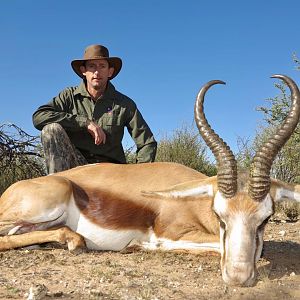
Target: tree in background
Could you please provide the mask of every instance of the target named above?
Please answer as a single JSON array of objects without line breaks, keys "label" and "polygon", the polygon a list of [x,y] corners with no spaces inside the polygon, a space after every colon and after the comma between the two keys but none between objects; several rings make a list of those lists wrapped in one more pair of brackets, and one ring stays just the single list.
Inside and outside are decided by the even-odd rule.
[{"label": "tree in background", "polygon": [[300,70],[300,61],[295,53],[293,55],[293,61],[294,61],[296,65],[296,69],[299,70]]},{"label": "tree in background", "polygon": [[[300,127],[299,123],[294,133],[286,144],[278,154],[273,164],[271,171],[271,176],[287,182],[300,183]],[[256,149],[265,141],[284,120],[288,113],[291,101],[290,95],[286,91],[286,85],[280,82],[274,85],[279,89],[280,93],[277,97],[266,99],[271,104],[267,107],[259,107],[258,110],[263,112],[267,127],[262,129],[254,141],[253,147]],[[300,71],[300,62],[294,54],[293,58],[296,65],[296,69]]]},{"label": "tree in background", "polygon": [[[281,82],[275,83],[275,87],[279,89],[279,95],[273,98],[266,99],[268,105],[266,106],[258,107],[257,110],[263,112],[266,125],[258,127],[256,137],[253,142],[248,139],[238,138],[238,146],[239,150],[236,156],[239,168],[245,169],[249,169],[250,164],[256,152],[259,148],[270,136],[283,121],[285,118],[289,110],[291,101],[289,93],[286,92],[286,85]],[[271,172],[271,176],[285,181],[299,183],[300,181],[300,138],[300,127],[299,124],[293,135],[277,156],[273,164]],[[300,61],[294,53],[293,60],[296,65],[296,70],[300,70]]]},{"label": "tree in background", "polygon": [[14,124],[2,124],[0,127],[0,171],[1,169],[0,178],[0,196],[6,188],[15,182],[21,180],[41,176],[46,174],[45,166],[41,157],[41,148],[38,142],[39,138],[30,135]]},{"label": "tree in background", "polygon": [[255,149],[251,140],[240,137],[238,137],[237,141],[238,151],[235,155],[239,171],[240,170],[249,170],[250,164],[255,154]]},{"label": "tree in background", "polygon": [[[263,112],[266,125],[258,128],[256,137],[253,141],[245,140],[241,138],[238,141],[238,145],[239,151],[236,155],[239,168],[249,169],[250,164],[256,152],[260,147],[270,136],[278,126],[282,123],[288,112],[290,106],[291,98],[286,92],[286,86],[282,83],[276,83],[275,85],[279,90],[279,95],[273,98],[267,99],[269,105],[266,107],[260,107],[256,109]],[[300,183],[300,127],[299,123],[293,135],[278,154],[272,166],[271,173],[272,177],[288,182]],[[275,207],[276,215],[280,218],[285,218],[284,215],[291,221],[297,221],[300,214],[300,209],[299,204],[286,201],[282,203],[276,203]],[[294,54],[293,59],[296,65],[296,70],[300,70],[300,61]]]}]

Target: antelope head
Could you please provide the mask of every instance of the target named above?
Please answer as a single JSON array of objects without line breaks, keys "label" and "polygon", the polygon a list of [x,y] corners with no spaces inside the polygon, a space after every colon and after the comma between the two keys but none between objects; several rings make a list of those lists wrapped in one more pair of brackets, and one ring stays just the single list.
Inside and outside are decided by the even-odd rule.
[{"label": "antelope head", "polygon": [[211,150],[217,162],[217,182],[218,190],[214,197],[213,209],[219,220],[220,226],[221,267],[223,280],[228,284],[248,286],[254,284],[256,277],[256,262],[260,257],[263,245],[263,239],[264,227],[270,217],[274,212],[274,200],[270,192],[271,185],[270,172],[272,164],[277,154],[292,134],[299,121],[300,109],[300,94],[297,85],[289,77],[281,75],[275,75],[271,78],[278,78],[284,81],[291,91],[292,104],[289,112],[285,120],[275,133],[257,152],[251,164],[248,174],[238,174],[236,160],[233,153],[227,145],[214,131],[207,122],[203,109],[204,97],[208,89],[215,84],[225,84],[218,80],[210,81],[199,91],[195,105],[195,120],[200,133],[207,145]]}]

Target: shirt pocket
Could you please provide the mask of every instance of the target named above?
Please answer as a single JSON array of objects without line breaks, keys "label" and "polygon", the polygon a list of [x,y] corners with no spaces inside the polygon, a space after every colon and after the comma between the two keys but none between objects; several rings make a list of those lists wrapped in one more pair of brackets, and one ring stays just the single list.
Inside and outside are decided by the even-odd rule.
[{"label": "shirt pocket", "polygon": [[93,119],[93,112],[94,106],[91,100],[85,99],[83,100],[85,101],[79,101],[76,103],[75,104],[77,105],[74,105],[73,114],[80,115],[80,116],[84,116],[90,119]]},{"label": "shirt pocket", "polygon": [[113,143],[113,144],[120,143],[123,137],[124,130],[124,126],[122,123],[121,119],[118,115],[114,114],[109,115],[108,113],[107,115],[102,117],[101,122],[101,126],[105,133],[106,133],[108,142]]}]

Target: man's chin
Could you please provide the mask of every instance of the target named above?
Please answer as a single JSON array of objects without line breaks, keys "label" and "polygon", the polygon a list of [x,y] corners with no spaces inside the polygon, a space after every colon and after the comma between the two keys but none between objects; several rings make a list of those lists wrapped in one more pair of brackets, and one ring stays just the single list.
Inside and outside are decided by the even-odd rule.
[{"label": "man's chin", "polygon": [[93,88],[98,89],[100,89],[102,86],[99,80],[98,82],[93,81],[92,84]]}]

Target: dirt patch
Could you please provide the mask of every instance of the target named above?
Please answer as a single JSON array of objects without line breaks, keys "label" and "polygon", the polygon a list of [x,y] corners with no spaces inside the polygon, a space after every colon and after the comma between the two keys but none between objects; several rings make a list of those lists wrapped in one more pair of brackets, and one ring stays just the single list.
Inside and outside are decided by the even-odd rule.
[{"label": "dirt patch", "polygon": [[142,252],[127,254],[108,252],[90,252],[78,254],[73,254],[63,249],[15,250],[0,253],[0,299],[27,299],[30,293],[35,295],[36,299],[154,299],[250,299],[300,299],[300,221],[292,223],[286,223],[274,220],[266,226],[264,254],[258,265],[259,276],[258,281],[254,287],[247,288],[229,287],[222,281],[219,263],[219,256],[199,256],[180,253]]}]

